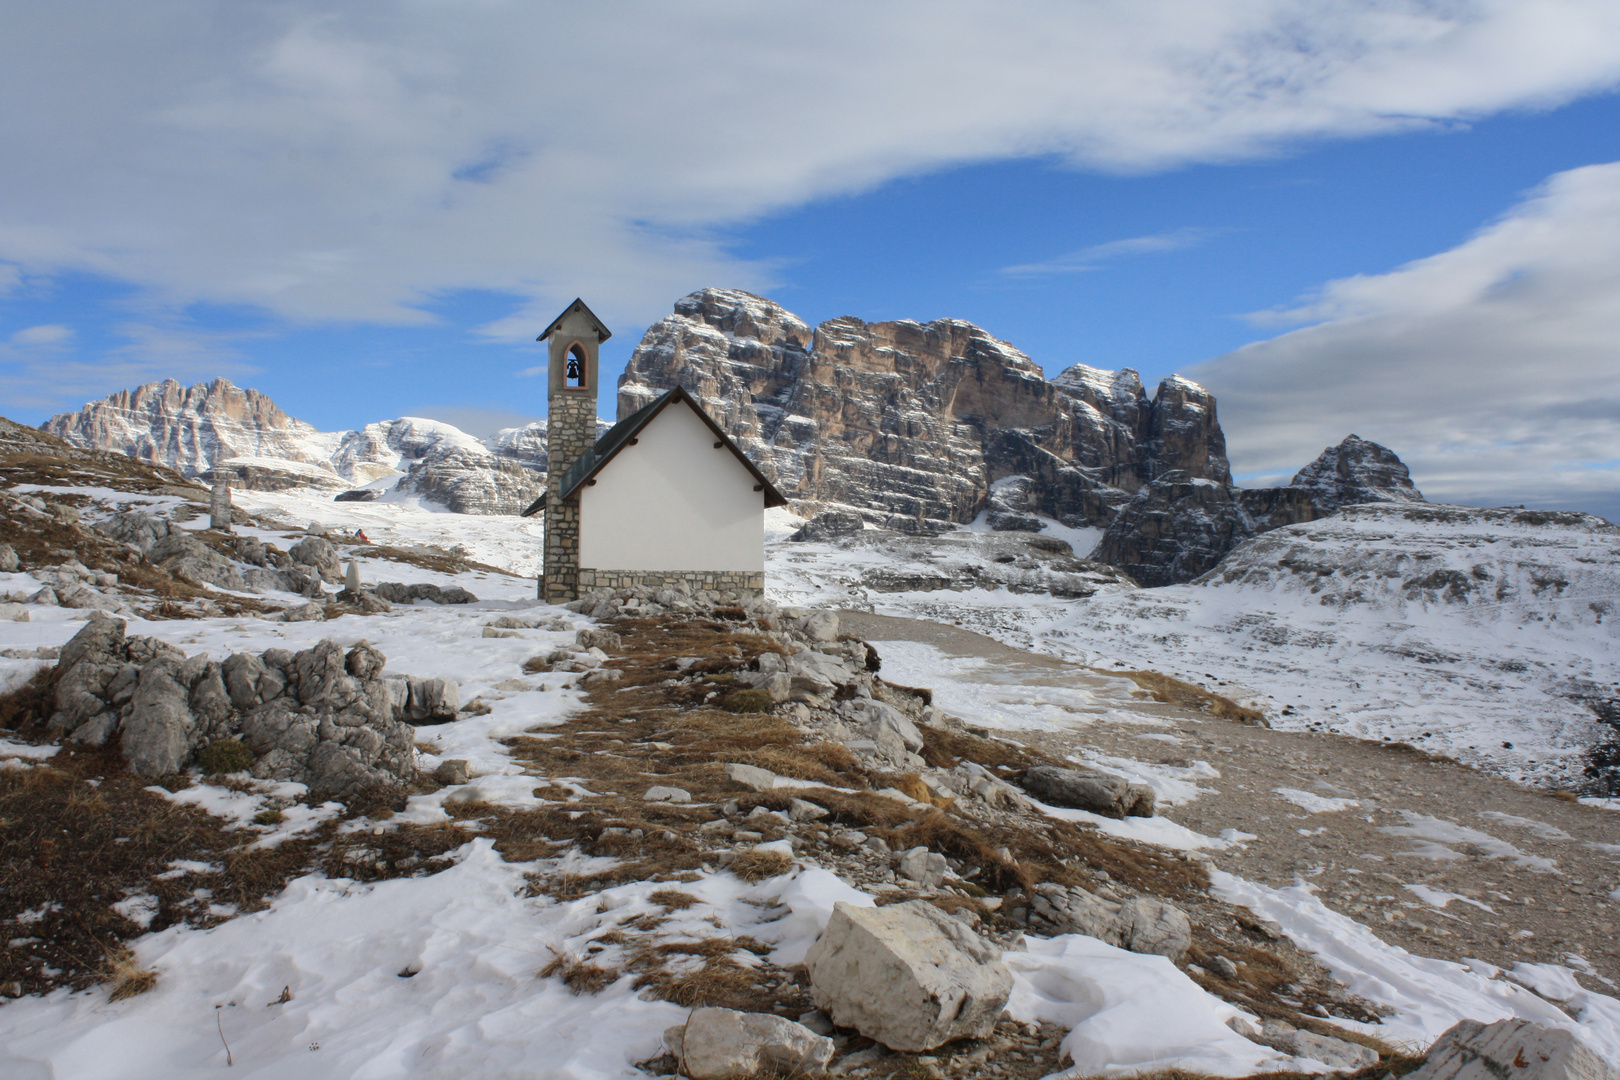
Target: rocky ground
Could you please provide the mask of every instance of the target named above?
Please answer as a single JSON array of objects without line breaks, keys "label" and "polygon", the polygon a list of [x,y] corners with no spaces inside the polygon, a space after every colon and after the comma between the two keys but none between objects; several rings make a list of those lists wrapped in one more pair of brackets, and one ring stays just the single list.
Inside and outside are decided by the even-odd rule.
[{"label": "rocky ground", "polygon": [[[1520,962],[1570,964],[1591,989],[1611,993],[1620,977],[1620,949],[1613,940],[1620,858],[1615,811],[1495,778],[1409,746],[1306,732],[1286,732],[1214,718],[1204,710],[1140,701],[1076,717],[1068,730],[1019,734],[1053,757],[1098,763],[1157,762],[1165,776],[1187,776],[1198,794],[1160,812],[1212,838],[1232,829],[1246,838],[1213,855],[1214,865],[1276,888],[1306,882],[1329,907],[1375,927],[1379,936],[1418,954],[1462,961],[1476,958],[1507,969]],[[844,611],[844,625],[872,641],[922,641],[951,656],[984,660],[994,667],[984,677],[1006,685],[1106,687],[1120,680],[1042,655],[1017,650],[959,627]]]}]

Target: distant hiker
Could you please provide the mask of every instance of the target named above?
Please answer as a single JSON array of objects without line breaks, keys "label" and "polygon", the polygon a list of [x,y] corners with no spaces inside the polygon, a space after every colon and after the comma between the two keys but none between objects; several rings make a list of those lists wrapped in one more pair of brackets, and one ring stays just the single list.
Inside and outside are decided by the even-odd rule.
[{"label": "distant hiker", "polygon": [[355,542],[366,544],[370,543],[369,539],[364,532],[363,529],[357,529],[355,536]]}]

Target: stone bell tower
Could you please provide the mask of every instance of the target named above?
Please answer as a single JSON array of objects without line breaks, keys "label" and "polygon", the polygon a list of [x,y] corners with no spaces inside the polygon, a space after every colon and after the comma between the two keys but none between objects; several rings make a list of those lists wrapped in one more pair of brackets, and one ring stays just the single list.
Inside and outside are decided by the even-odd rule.
[{"label": "stone bell tower", "polygon": [[581,300],[577,298],[536,340],[549,341],[547,490],[545,503],[543,575],[539,587],[540,598],[551,603],[565,603],[578,598],[580,520],[578,495],[564,501],[560,496],[561,483],[570,466],[592,453],[596,440],[598,360],[599,345],[612,334]]}]

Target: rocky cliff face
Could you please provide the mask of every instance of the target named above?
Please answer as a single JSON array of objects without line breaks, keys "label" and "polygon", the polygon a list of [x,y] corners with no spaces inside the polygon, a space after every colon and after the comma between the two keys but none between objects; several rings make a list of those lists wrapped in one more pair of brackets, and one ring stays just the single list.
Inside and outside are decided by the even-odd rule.
[{"label": "rocky cliff face", "polygon": [[[1076,365],[1049,382],[1031,358],[967,321],[867,323],[848,316],[812,328],[771,301],[736,290],[705,289],[680,300],[671,315],[649,329],[619,384],[621,417],[678,384],[693,393],[802,511],[847,510],[886,527],[924,532],[966,523],[988,508],[1010,528],[1025,524],[1020,515],[1041,514],[1078,527],[1106,521],[1145,482],[1170,469],[1225,483],[1230,477],[1212,396],[1188,381],[1167,379],[1150,400],[1133,371],[1113,373]],[[1026,482],[1005,487],[1016,499],[991,506],[991,484],[1013,476]]]},{"label": "rocky cliff face", "polygon": [[1186,582],[1214,568],[1238,543],[1271,529],[1318,520],[1348,505],[1390,502],[1423,502],[1404,464],[1390,449],[1352,435],[1298,472],[1287,487],[1245,490],[1226,484],[1191,479],[1182,473],[1165,473],[1143,487],[1112,519],[1094,557],[1128,570],[1142,585],[1155,586]]},{"label": "rocky cliff face", "polygon": [[970,522],[983,511],[992,529],[1039,531],[1044,516],[1074,528],[1107,527],[1098,556],[1152,585],[1191,580],[1214,565],[1234,544],[1267,529],[1319,517],[1350,503],[1420,498],[1393,452],[1353,436],[1306,468],[1287,489],[1244,491],[1233,486],[1214,397],[1180,376],[1163,380],[1150,398],[1136,373],[1073,365],[1048,381],[1030,357],[969,323],[958,321],[866,323],[847,316],[813,328],[769,300],[737,290],[705,289],[679,300],[673,314],[648,329],[618,386],[621,418],[678,384],[696,396],[805,515],[856,515],[873,524],[908,532],[931,532]]},{"label": "rocky cliff face", "polygon": [[75,446],[121,452],[141,460],[170,467],[188,476],[198,476],[216,463],[232,458],[266,458],[320,465],[331,451],[331,440],[310,425],[287,416],[269,398],[252,389],[240,389],[224,378],[184,388],[172,379],[119,392],[74,413],[57,415],[41,427]]}]

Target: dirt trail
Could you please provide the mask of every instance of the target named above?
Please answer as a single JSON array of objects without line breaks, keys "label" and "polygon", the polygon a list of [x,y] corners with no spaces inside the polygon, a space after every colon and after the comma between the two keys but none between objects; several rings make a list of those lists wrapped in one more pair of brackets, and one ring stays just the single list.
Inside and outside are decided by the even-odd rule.
[{"label": "dirt trail", "polygon": [[[957,626],[850,611],[840,613],[846,632],[877,642],[902,640],[927,643],[952,656],[981,658],[993,664],[986,682],[1075,686],[1097,693],[1106,705],[1093,715],[1076,715],[1068,731],[1012,733],[1060,758],[1086,750],[1151,763],[1186,766],[1203,759],[1221,774],[1199,782],[1204,793],[1189,803],[1161,808],[1164,816],[1210,836],[1232,828],[1257,837],[1243,847],[1215,853],[1215,866],[1274,887],[1306,880],[1328,906],[1371,926],[1381,938],[1417,954],[1457,961],[1472,957],[1510,968],[1516,961],[1570,963],[1569,953],[1583,957],[1598,977],[1582,976],[1588,988],[1612,994],[1620,977],[1620,943],[1613,938],[1617,907],[1608,897],[1620,880],[1620,815],[1497,779],[1407,748],[1328,734],[1282,732],[1220,720],[1204,713],[1130,697],[1126,684],[1074,664],[1013,648]],[[1277,793],[1278,787],[1357,805],[1312,814]],[[1459,894],[1439,909],[1407,886],[1417,886],[1438,903],[1435,893]]]}]

